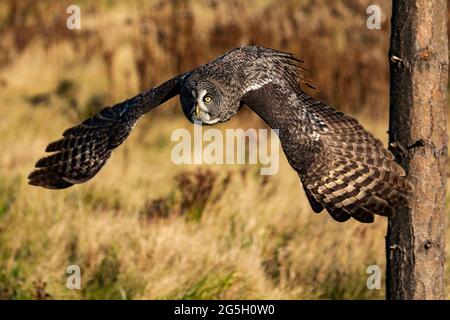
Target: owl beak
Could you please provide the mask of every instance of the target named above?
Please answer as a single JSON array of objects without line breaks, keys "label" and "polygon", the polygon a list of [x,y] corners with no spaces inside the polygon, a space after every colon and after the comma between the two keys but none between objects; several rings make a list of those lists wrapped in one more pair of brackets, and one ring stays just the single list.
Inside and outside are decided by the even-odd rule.
[{"label": "owl beak", "polygon": [[197,117],[199,117],[199,108],[198,104],[195,104],[195,112]]}]

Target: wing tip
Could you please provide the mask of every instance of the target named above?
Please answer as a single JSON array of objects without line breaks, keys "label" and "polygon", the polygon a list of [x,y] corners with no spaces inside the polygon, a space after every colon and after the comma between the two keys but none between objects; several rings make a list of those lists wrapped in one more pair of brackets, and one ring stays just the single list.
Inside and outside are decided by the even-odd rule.
[{"label": "wing tip", "polygon": [[65,189],[72,186],[74,184],[64,180],[63,178],[56,175],[49,176],[45,174],[45,169],[38,169],[31,172],[28,176],[28,184],[32,186],[36,186],[54,190],[61,189]]}]

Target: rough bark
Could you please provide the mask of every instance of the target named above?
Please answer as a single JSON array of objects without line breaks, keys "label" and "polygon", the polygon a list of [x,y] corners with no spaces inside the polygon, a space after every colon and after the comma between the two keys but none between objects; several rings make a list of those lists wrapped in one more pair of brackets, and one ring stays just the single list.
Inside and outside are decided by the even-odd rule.
[{"label": "rough bark", "polygon": [[394,0],[391,23],[391,45],[389,55],[391,76],[389,133],[390,137],[390,148],[398,161],[405,169],[415,188],[415,194],[410,198],[409,208],[397,208],[395,215],[389,218],[386,246],[387,261],[386,294],[388,299],[445,299],[445,271],[444,267],[445,253],[445,210],[447,150],[447,91],[448,71],[447,0]]}]

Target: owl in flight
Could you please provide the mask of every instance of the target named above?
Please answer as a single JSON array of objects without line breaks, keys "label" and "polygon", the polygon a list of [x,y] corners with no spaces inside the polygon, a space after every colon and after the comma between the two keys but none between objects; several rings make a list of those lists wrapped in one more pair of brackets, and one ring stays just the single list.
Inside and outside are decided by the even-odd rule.
[{"label": "owl in flight", "polygon": [[140,117],[178,94],[184,113],[191,122],[198,121],[209,125],[226,121],[236,114],[243,104],[247,105],[263,119],[271,128],[279,130],[279,140],[290,164],[297,172],[312,208],[317,214],[325,208],[336,221],[343,222],[352,217],[360,222],[372,223],[376,214],[388,216],[393,213],[393,207],[398,204],[404,205],[413,187],[406,178],[404,170],[395,162],[392,154],[384,148],[381,142],[366,130],[353,118],[307,95],[301,88],[302,81],[300,62],[291,54],[267,48],[250,46],[237,48],[214,60],[191,71],[177,76],[128,100],[103,109],[96,115],[65,131],[62,138],[48,145],[46,151],[52,154],[36,162],[36,170],[29,175],[29,184],[52,189],[60,189],[85,182],[95,176],[110,156],[112,151],[125,140]]}]

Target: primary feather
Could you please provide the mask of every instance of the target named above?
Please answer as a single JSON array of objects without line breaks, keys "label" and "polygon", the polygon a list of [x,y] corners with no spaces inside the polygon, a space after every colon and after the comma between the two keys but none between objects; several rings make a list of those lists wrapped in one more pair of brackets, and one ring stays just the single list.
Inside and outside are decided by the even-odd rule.
[{"label": "primary feather", "polygon": [[78,183],[82,183],[92,178],[103,166],[111,155],[112,150],[122,143],[128,136],[139,118],[147,112],[165,101],[178,94],[183,74],[166,82],[157,88],[153,88],[130,99],[111,107],[106,107],[97,114],[78,125],[68,129],[63,134],[63,138],[47,145],[46,151],[53,154],[39,160],[36,164],[36,170],[29,175],[29,184],[52,189],[59,189],[66,188]]}]

